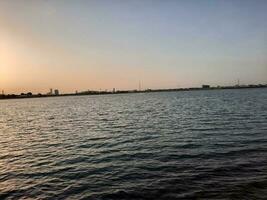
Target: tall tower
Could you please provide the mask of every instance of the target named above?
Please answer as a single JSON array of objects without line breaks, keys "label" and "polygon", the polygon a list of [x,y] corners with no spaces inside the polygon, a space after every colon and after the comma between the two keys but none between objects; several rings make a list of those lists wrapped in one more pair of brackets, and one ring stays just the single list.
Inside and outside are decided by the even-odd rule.
[{"label": "tall tower", "polygon": [[139,81],[139,91],[141,91],[141,81]]}]

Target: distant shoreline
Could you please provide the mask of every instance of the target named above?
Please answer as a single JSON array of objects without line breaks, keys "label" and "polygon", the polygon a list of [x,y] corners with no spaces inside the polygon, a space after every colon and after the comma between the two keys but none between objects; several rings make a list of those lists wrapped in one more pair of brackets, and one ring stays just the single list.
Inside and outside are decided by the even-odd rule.
[{"label": "distant shoreline", "polygon": [[164,89],[149,89],[138,91],[140,90],[119,90],[114,92],[108,91],[87,91],[76,93],[70,93],[54,95],[46,94],[33,94],[29,93],[21,95],[14,94],[0,95],[0,100],[15,99],[37,98],[39,98],[58,97],[67,96],[77,96],[98,95],[102,95],[113,94],[113,95],[117,94],[138,93],[145,93],[162,92],[166,92],[187,91],[192,91],[211,90],[215,90],[236,89],[248,89],[263,88],[267,88],[267,84],[261,84],[257,85],[253,85],[235,86],[225,86],[211,87],[208,85],[203,85],[202,87],[184,88]]}]

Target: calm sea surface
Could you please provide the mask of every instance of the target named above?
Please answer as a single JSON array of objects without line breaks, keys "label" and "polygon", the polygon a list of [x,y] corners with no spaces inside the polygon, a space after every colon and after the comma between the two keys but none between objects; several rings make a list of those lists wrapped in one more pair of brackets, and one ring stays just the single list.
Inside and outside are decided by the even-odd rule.
[{"label": "calm sea surface", "polygon": [[6,100],[0,101],[0,199],[131,199],[267,199],[267,89],[244,89],[242,90],[194,91],[182,92],[166,92],[158,93],[70,97],[12,100]]}]

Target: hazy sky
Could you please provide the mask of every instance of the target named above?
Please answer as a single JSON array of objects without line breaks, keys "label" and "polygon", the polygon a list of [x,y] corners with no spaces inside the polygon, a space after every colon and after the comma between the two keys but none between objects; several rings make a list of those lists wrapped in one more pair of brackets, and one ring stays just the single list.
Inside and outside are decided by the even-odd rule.
[{"label": "hazy sky", "polygon": [[76,90],[99,89],[133,89],[138,88],[139,79],[143,88],[166,88],[198,86],[202,84],[221,85],[235,84],[238,78],[243,84],[258,83],[267,83],[267,0],[135,0],[61,0],[0,0],[0,88],[10,93],[14,93],[30,91],[35,92],[48,92],[48,88],[57,88],[64,92],[71,92]]}]

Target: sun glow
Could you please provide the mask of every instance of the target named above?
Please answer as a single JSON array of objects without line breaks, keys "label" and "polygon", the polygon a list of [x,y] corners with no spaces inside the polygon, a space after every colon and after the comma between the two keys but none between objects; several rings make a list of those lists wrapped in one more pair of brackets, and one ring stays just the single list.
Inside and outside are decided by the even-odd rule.
[{"label": "sun glow", "polygon": [[8,36],[2,34],[0,36],[0,80],[1,88],[4,87],[9,84],[16,80],[16,69],[19,59],[18,53],[16,47],[16,42],[13,40]]}]

